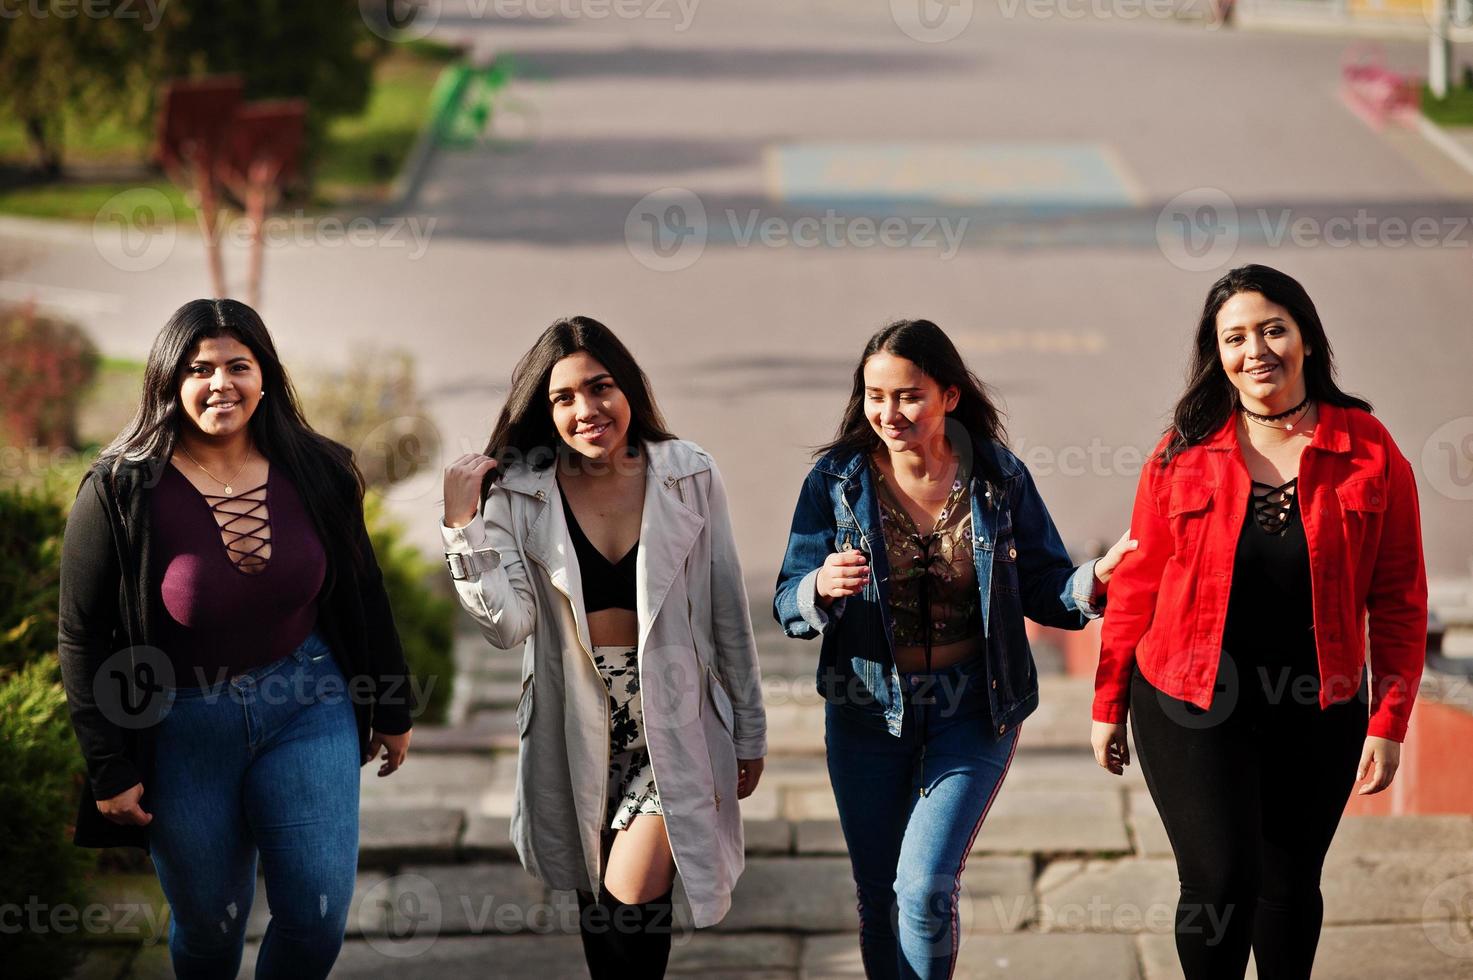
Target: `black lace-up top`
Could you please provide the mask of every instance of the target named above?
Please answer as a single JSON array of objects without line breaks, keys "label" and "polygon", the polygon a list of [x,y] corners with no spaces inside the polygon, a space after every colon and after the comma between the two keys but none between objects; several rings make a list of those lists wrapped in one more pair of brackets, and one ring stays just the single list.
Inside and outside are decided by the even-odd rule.
[{"label": "black lace-up top", "polygon": [[1279,486],[1254,482],[1237,546],[1223,646],[1238,660],[1239,668],[1246,664],[1289,664],[1309,670],[1316,664],[1312,597],[1308,547],[1299,504],[1297,478]]}]

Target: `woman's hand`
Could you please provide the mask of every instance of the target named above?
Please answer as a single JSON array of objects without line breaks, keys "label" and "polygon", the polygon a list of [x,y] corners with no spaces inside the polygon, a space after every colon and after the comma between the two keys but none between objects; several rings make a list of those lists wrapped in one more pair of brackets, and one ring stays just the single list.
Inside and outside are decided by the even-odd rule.
[{"label": "woman's hand", "polygon": [[1363,780],[1370,776],[1371,780],[1357,790],[1357,795],[1368,795],[1381,792],[1391,785],[1399,765],[1401,749],[1400,743],[1381,737],[1369,736],[1365,739],[1361,757],[1356,776],[1357,781]]},{"label": "woman's hand", "polygon": [[851,548],[841,552],[830,553],[818,573],[816,581],[816,591],[820,599],[831,601],[835,599],[859,595],[869,582],[870,570],[865,553]]},{"label": "woman's hand", "polygon": [[1130,764],[1127,727],[1124,723],[1114,724],[1106,722],[1093,721],[1091,731],[1091,744],[1096,762],[1103,768],[1116,775],[1122,775],[1124,767]]},{"label": "woman's hand", "polygon": [[381,748],[385,751],[382,757],[383,763],[376,774],[381,778],[394,773],[403,763],[407,755],[412,733],[412,729],[401,734],[395,735],[374,731],[371,737],[367,752],[364,758],[365,764],[376,756]]},{"label": "woman's hand", "polygon": [[1094,570],[1098,591],[1103,592],[1118,565],[1126,554],[1137,549],[1139,545],[1139,541],[1131,538],[1128,529],[1109,550],[1106,554],[1097,561]]},{"label": "woman's hand", "polygon": [[97,807],[104,817],[113,822],[124,825],[146,826],[152,821],[152,815],[142,810],[140,803],[144,788],[141,782],[113,797],[95,802]]},{"label": "woman's hand", "polygon": [[474,519],[480,506],[482,485],[486,474],[496,468],[497,464],[495,460],[480,454],[473,453],[462,456],[446,467],[444,478],[444,526],[451,528],[464,527]]},{"label": "woman's hand", "polygon": [[764,770],[764,759],[759,758],[750,760],[739,760],[738,799],[745,799],[754,791]]}]

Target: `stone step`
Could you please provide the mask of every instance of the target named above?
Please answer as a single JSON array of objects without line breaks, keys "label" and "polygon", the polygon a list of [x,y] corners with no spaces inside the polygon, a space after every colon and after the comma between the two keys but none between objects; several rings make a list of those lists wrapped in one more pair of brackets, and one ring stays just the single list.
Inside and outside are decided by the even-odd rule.
[{"label": "stone step", "polygon": [[[560,978],[586,976],[580,940],[574,934],[438,936],[428,943],[416,935],[399,939],[351,935],[343,947],[332,976],[352,980],[478,980],[491,976]],[[1033,980],[1183,980],[1172,934],[1121,935],[1026,931],[998,934],[963,932],[954,977],[970,980],[1012,977]],[[854,928],[842,932],[803,936],[774,932],[723,933],[711,930],[675,937],[667,976],[733,980],[864,977]],[[1468,980],[1471,944],[1445,921],[1419,924],[1327,926],[1322,931],[1316,958],[1316,975],[1343,980]],[[165,980],[173,976],[164,942],[143,948],[92,945],[72,980],[102,979]],[[238,978],[253,977],[260,942],[248,942]],[[1251,960],[1245,980],[1256,980],[1258,974]]]}]

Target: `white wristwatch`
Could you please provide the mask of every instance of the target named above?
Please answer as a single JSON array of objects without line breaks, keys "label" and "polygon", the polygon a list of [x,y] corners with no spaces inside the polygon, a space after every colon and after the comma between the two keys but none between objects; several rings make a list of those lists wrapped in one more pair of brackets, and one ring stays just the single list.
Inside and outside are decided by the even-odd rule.
[{"label": "white wristwatch", "polygon": [[499,567],[500,554],[494,549],[483,549],[467,553],[445,553],[445,561],[454,580],[465,580],[474,575],[478,575]]}]

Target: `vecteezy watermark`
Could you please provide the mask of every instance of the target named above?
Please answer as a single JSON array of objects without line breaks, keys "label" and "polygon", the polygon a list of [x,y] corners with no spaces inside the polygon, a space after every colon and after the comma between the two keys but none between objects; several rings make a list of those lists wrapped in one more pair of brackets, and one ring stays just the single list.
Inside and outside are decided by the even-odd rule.
[{"label": "vecteezy watermark", "polygon": [[1421,915],[1424,934],[1432,946],[1451,958],[1473,959],[1473,874],[1461,874],[1443,881],[1430,892],[1424,902]]},{"label": "vecteezy watermark", "polygon": [[1216,188],[1199,188],[1178,194],[1157,214],[1156,235],[1158,246],[1168,261],[1184,271],[1201,272],[1221,267],[1229,261],[1236,250],[1239,236],[1237,208],[1232,198],[1225,192]]},{"label": "vecteezy watermark", "polygon": [[130,730],[140,730],[154,726],[167,715],[172,705],[175,676],[172,662],[163,651],[155,647],[140,645],[119,650],[103,661],[93,679],[93,701],[104,718],[118,727]]},{"label": "vecteezy watermark", "polygon": [[79,933],[98,936],[139,937],[145,945],[153,945],[166,937],[169,909],[166,903],[129,902],[76,904],[44,902],[38,895],[30,895],[24,903],[10,902],[0,904],[0,935],[41,934],[73,935]]},{"label": "vecteezy watermark", "polygon": [[427,952],[438,939],[443,921],[443,912],[439,891],[429,879],[417,874],[401,874],[379,881],[364,894],[359,905],[359,925],[370,947],[380,954],[393,958],[409,958]]},{"label": "vecteezy watermark", "polygon": [[[438,221],[436,217],[405,216],[380,218],[361,216],[345,219],[336,216],[310,217],[300,210],[293,214],[272,215],[262,223],[261,236],[266,248],[287,246],[335,248],[339,247],[409,249],[408,258],[416,261],[426,253]],[[251,223],[242,217],[222,224],[220,235],[222,243],[241,248],[249,247],[253,233]]]},{"label": "vecteezy watermark", "polygon": [[169,0],[0,0],[0,20],[14,20],[23,17],[69,20],[80,16],[94,20],[138,20],[143,31],[152,31],[158,27]]},{"label": "vecteezy watermark", "polygon": [[172,254],[177,236],[176,215],[172,204],[163,193],[153,188],[141,187],[121,192],[108,199],[99,210],[94,219],[92,235],[95,248],[103,259],[117,269],[127,272],[151,271],[164,263]]},{"label": "vecteezy watermark", "polygon": [[1158,246],[1168,261],[1184,271],[1203,272],[1226,266],[1244,240],[1275,248],[1290,246],[1300,248],[1452,248],[1473,249],[1473,214],[1411,214],[1381,213],[1371,208],[1358,208],[1332,213],[1311,213],[1290,207],[1242,209],[1220,188],[1196,188],[1175,196],[1157,215],[1156,232]]},{"label": "vecteezy watermark", "polygon": [[497,935],[523,934],[566,935],[585,930],[590,933],[669,930],[673,946],[684,946],[695,935],[684,908],[676,904],[667,912],[657,912],[643,925],[628,905],[614,910],[597,903],[582,909],[574,892],[555,891],[549,900],[532,900],[528,897],[448,888],[420,874],[407,873],[383,879],[363,894],[358,906],[358,926],[371,948],[389,958],[406,959],[427,953],[442,934]]},{"label": "vecteezy watermark", "polygon": [[975,0],[890,0],[891,19],[910,38],[923,43],[941,43],[955,39],[963,33],[972,21],[975,11]]},{"label": "vecteezy watermark", "polygon": [[1139,446],[1109,446],[1096,436],[1087,446],[1076,444],[1059,447],[1042,444],[1031,444],[1021,438],[1014,451],[1036,478],[1057,476],[1070,477],[1112,477],[1117,476],[1138,477],[1151,449]]},{"label": "vecteezy watermark", "polygon": [[[171,257],[178,241],[177,214],[169,199],[155,188],[130,188],[112,197],[99,209],[93,224],[93,242],[99,254],[107,263],[124,272],[141,272],[156,269]],[[264,248],[297,247],[407,249],[410,261],[425,255],[439,219],[435,217],[404,216],[377,218],[362,216],[345,219],[337,216],[311,217],[301,211],[269,216],[261,224],[260,239]],[[250,248],[257,231],[250,220],[240,216],[216,224],[215,236],[219,243],[244,250]]]},{"label": "vecteezy watermark", "polygon": [[1164,20],[1180,20],[1193,15],[1204,21],[1208,30],[1216,30],[1223,21],[1217,16],[1212,0],[999,0],[999,10],[1004,18],[1010,20],[1023,16],[1030,19],[1079,21],[1088,19],[1105,21]]},{"label": "vecteezy watermark", "polygon": [[[669,23],[676,33],[684,32],[691,26],[701,0],[464,0],[456,7],[456,16],[479,20],[561,20],[566,21],[641,20]],[[428,36],[438,24],[443,12],[443,0],[359,0],[360,15],[371,31],[388,40],[398,42],[417,40]]]},{"label": "vecteezy watermark", "polygon": [[624,228],[626,247],[639,263],[656,271],[676,271],[690,267],[700,258],[709,242],[718,241],[740,247],[788,248],[917,249],[934,251],[942,261],[957,255],[971,218],[947,214],[914,214],[881,216],[849,215],[830,208],[818,214],[787,215],[766,214],[759,208],[727,208],[711,216],[699,196],[684,188],[666,188],[644,196],[627,214]]},{"label": "vecteezy watermark", "polygon": [[422,416],[406,415],[385,420],[357,441],[354,456],[363,472],[374,474],[377,493],[386,500],[411,500],[431,491],[437,483],[443,464],[439,431],[431,420]]},{"label": "vecteezy watermark", "polygon": [[1433,488],[1447,498],[1459,501],[1473,501],[1473,416],[1464,416],[1445,423],[1433,432],[1424,443],[1421,460],[1423,474]]}]

